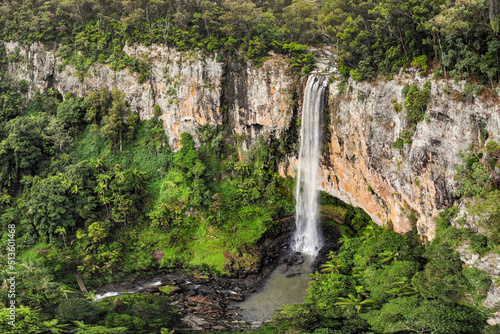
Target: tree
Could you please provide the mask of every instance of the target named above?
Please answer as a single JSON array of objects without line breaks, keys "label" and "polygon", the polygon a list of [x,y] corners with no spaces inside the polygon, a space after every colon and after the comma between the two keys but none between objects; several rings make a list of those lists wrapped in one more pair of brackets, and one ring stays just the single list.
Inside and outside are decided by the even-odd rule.
[{"label": "tree", "polygon": [[100,87],[97,91],[91,92],[85,99],[86,104],[87,102],[88,108],[85,117],[88,122],[92,121],[94,124],[99,123],[106,112],[111,106],[112,99],[110,94],[105,87]]},{"label": "tree", "polygon": [[71,144],[74,139],[69,133],[62,122],[56,118],[51,118],[48,124],[43,133],[46,140],[53,143],[62,152],[63,148]]},{"label": "tree", "polygon": [[18,182],[22,175],[29,175],[35,172],[45,157],[46,151],[42,134],[42,129],[44,129],[47,123],[47,118],[43,116],[36,117],[28,116],[18,117],[9,121],[4,128],[7,135],[0,143],[0,181],[3,186],[9,186],[10,189],[14,189],[14,185]]},{"label": "tree", "polygon": [[63,227],[66,231],[76,226],[75,208],[68,195],[61,176],[51,176],[45,179],[41,179],[37,178],[33,184],[27,204],[28,208],[28,215],[31,219],[40,236],[52,240],[56,231],[60,232]]},{"label": "tree", "polygon": [[462,262],[454,249],[451,249],[449,243],[435,242],[428,246],[423,256],[429,260],[423,271],[418,272],[412,279],[412,284],[417,291],[425,298],[439,298],[448,302],[458,301],[469,288],[469,284],[462,274]]},{"label": "tree", "polygon": [[290,41],[299,41],[297,42],[308,44],[315,40],[320,33],[317,16],[320,8],[317,1],[301,0],[293,0],[292,4],[285,8],[285,23],[284,27]]},{"label": "tree", "polygon": [[261,9],[256,7],[255,3],[249,0],[237,0],[235,1],[225,2],[224,5],[226,9],[226,13],[220,17],[225,24],[223,28],[228,34],[233,34],[247,37],[247,42],[250,41],[251,30],[255,25],[261,14]]},{"label": "tree", "polygon": [[366,298],[368,294],[364,286],[356,286],[356,294],[348,294],[347,298],[343,297],[338,297],[338,302],[334,303],[334,305],[348,308],[353,307],[355,308],[357,313],[359,314],[362,308],[366,306],[371,305],[376,303],[376,301],[372,299]]},{"label": "tree", "polygon": [[128,128],[124,122],[124,117],[128,115],[130,111],[125,100],[125,94],[117,89],[115,88],[111,93],[112,103],[107,115],[103,116],[101,131],[102,135],[106,138],[110,140],[110,147],[115,148],[118,144],[121,153],[123,149],[122,144],[124,136],[127,132]]},{"label": "tree", "polygon": [[481,194],[475,197],[474,200],[467,205],[468,211],[470,214],[478,218],[479,231],[489,239],[498,244],[500,243],[500,190],[495,189]]},{"label": "tree", "polygon": [[432,300],[420,299],[415,296],[394,299],[385,304],[380,310],[375,310],[362,315],[370,324],[374,330],[380,333],[397,333],[408,332],[423,333],[446,334],[476,334],[483,325],[485,320],[484,315],[477,311],[468,307],[456,304],[446,303],[439,300]]},{"label": "tree", "polygon": [[79,129],[79,127],[83,122],[88,106],[86,100],[82,99],[83,98],[74,99],[72,95],[67,97],[64,101],[59,104],[57,108],[57,119],[61,121],[64,125],[66,129],[70,132],[71,136],[75,136]]}]

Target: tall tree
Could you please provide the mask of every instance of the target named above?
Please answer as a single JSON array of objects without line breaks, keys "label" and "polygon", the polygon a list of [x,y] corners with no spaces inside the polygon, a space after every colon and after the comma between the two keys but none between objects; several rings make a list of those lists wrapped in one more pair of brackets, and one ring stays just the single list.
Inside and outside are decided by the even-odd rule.
[{"label": "tall tree", "polygon": [[111,93],[112,102],[111,107],[108,111],[108,115],[103,116],[101,132],[104,137],[110,140],[110,147],[114,148],[118,146],[121,153],[123,149],[123,140],[130,128],[124,123],[124,118],[130,115],[130,110],[125,100],[125,94],[117,89],[115,88]]}]

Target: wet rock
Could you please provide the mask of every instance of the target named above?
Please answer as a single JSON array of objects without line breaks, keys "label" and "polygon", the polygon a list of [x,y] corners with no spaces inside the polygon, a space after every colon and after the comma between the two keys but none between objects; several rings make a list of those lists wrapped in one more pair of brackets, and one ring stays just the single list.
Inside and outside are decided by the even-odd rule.
[{"label": "wet rock", "polygon": [[286,277],[291,278],[289,277],[294,277],[302,274],[300,273],[302,272],[293,272],[295,273],[290,273],[286,274]]},{"label": "wet rock", "polygon": [[206,320],[198,316],[192,315],[190,315],[186,317],[181,320],[187,325],[195,330],[203,330],[203,327],[207,325],[208,323]]},{"label": "wet rock", "polygon": [[214,330],[224,330],[228,329],[224,326],[218,325],[220,326],[215,326],[211,328]]},{"label": "wet rock", "polygon": [[203,296],[212,294],[213,292],[212,290],[205,288],[200,288],[199,290],[198,288],[198,293]]}]

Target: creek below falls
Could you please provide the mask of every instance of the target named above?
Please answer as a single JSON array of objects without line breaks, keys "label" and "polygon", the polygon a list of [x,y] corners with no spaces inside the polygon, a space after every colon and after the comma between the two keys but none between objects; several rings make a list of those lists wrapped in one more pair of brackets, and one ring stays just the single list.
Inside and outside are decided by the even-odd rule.
[{"label": "creek below falls", "polygon": [[312,265],[310,257],[292,251],[290,246],[294,225],[293,218],[283,222],[278,235],[265,235],[260,242],[261,262],[256,270],[242,273],[232,273],[232,278],[208,276],[191,274],[181,271],[169,272],[160,270],[154,274],[145,276],[129,276],[125,281],[107,284],[97,289],[95,295],[96,299],[108,298],[115,301],[123,294],[137,293],[154,294],[164,293],[159,290],[166,285],[170,286],[169,296],[172,304],[183,317],[183,324],[175,329],[181,332],[185,329],[205,331],[230,330],[257,328],[270,319],[275,314],[274,310],[281,308],[284,304],[303,303],[310,278],[309,274],[319,269],[330,251],[337,251],[339,247],[337,242],[340,235],[339,227],[323,222],[321,228],[324,239],[324,245]]}]

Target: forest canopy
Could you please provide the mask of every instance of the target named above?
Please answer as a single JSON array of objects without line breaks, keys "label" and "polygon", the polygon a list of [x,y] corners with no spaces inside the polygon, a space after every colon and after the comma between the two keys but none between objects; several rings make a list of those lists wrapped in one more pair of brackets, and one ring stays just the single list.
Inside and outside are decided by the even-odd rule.
[{"label": "forest canopy", "polygon": [[462,78],[472,76],[493,86],[499,81],[499,57],[500,45],[498,17],[500,5],[498,0],[432,0],[418,1],[298,0],[255,1],[241,0],[218,2],[182,0],[177,1],[161,0],[57,0],[47,1],[18,0],[3,1],[0,10],[0,29],[3,40],[20,40],[26,43],[38,41],[51,46],[60,45],[60,54],[68,59],[83,55],[87,62],[105,62],[118,69],[128,66],[139,72],[145,72],[144,64],[137,60],[129,59],[122,51],[125,43],[165,43],[180,50],[198,48],[210,53],[217,52],[220,56],[250,59],[259,64],[270,51],[291,55],[297,64],[313,62],[302,52],[296,52],[302,45],[314,46],[333,45],[339,54],[341,72],[358,80],[374,78],[377,73],[392,73],[401,67],[413,65],[426,70],[430,64],[435,66],[439,74]]}]

